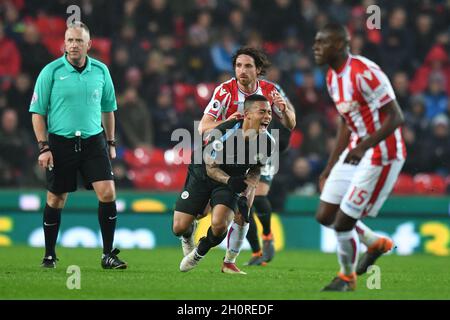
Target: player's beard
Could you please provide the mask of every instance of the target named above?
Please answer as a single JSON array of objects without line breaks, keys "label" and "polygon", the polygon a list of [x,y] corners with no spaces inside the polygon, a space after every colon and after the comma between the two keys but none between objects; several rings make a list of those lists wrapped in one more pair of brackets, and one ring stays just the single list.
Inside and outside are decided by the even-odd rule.
[{"label": "player's beard", "polygon": [[251,81],[252,80],[248,77],[244,77],[246,78],[239,77],[239,81],[242,86],[246,87],[250,85]]}]

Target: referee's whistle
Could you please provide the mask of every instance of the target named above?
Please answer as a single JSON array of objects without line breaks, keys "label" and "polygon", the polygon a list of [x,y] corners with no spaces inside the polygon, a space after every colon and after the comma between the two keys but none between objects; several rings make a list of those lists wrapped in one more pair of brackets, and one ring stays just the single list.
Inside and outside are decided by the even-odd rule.
[{"label": "referee's whistle", "polygon": [[75,148],[75,152],[81,152],[81,131],[77,131],[76,130],[75,135],[77,139],[76,138]]}]

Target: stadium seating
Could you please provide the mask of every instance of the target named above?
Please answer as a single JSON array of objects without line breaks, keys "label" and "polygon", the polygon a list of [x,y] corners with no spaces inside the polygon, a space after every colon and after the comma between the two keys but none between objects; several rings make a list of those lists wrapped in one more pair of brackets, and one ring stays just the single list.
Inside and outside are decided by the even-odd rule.
[{"label": "stadium seating", "polygon": [[174,101],[175,109],[179,112],[183,112],[185,109],[185,101],[188,96],[194,96],[195,94],[195,86],[185,83],[175,83],[173,86],[174,97]]},{"label": "stadium seating", "polygon": [[178,155],[172,150],[164,150],[156,148],[151,150],[144,148],[137,148],[133,150],[129,148],[123,152],[123,159],[130,169],[128,175],[134,186],[138,189],[162,191],[179,191],[183,188],[187,173],[187,164],[190,159],[190,149]]},{"label": "stadium seating", "polygon": [[394,186],[393,190],[393,194],[404,195],[414,194],[415,192],[415,185],[413,176],[412,176],[408,174],[401,173],[398,178]]},{"label": "stadium seating", "polygon": [[111,40],[107,38],[93,38],[92,41],[92,46],[91,51],[94,50],[97,54],[96,56],[98,57],[100,61],[104,62],[105,64],[109,65],[111,61],[111,54],[110,56],[111,48]]},{"label": "stadium seating", "polygon": [[64,39],[64,35],[66,28],[66,21],[61,17],[50,16],[41,14],[36,18],[35,23],[42,37],[46,38],[47,37],[51,37],[55,38]]},{"label": "stadium seating", "polygon": [[292,132],[289,143],[290,148],[295,149],[299,149],[302,143],[303,139],[303,134],[300,129],[294,129]]},{"label": "stadium seating", "polygon": [[180,191],[184,185],[187,173],[187,169],[184,165],[176,169],[171,169],[166,166],[156,166],[151,168],[139,169],[130,169],[129,175],[132,181],[134,186],[138,189],[144,190],[167,191]]},{"label": "stadium seating", "polygon": [[144,148],[137,148],[133,150],[131,149],[125,150],[123,158],[129,167],[134,169],[147,168],[154,166],[161,166],[165,165],[164,150],[156,148],[151,150]]},{"label": "stadium seating", "polygon": [[208,104],[210,100],[216,86],[216,84],[212,83],[201,83],[196,86],[195,91],[195,96],[197,104],[203,108]]},{"label": "stadium seating", "polygon": [[441,195],[445,194],[446,190],[446,184],[444,178],[436,174],[423,173],[419,173],[414,176],[415,191],[417,194],[436,195]]}]

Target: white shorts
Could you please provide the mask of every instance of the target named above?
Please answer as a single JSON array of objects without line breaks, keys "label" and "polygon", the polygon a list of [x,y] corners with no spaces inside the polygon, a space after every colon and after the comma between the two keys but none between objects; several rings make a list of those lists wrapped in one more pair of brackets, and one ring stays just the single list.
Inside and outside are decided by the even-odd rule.
[{"label": "white shorts", "polygon": [[348,152],[343,152],[338,161],[333,168],[324,186],[320,199],[325,202],[333,204],[340,204],[340,209],[349,216],[355,219],[360,219],[366,216],[370,216],[375,217],[392,190],[403,165],[405,160],[394,160],[390,164],[382,166],[373,165],[364,159],[357,165],[351,165],[343,162]]}]

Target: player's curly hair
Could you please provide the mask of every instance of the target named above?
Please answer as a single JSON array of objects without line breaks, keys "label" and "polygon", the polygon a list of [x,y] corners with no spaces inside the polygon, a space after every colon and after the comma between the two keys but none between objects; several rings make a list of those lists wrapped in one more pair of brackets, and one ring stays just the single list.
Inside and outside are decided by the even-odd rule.
[{"label": "player's curly hair", "polygon": [[262,50],[252,47],[240,47],[232,57],[233,67],[234,70],[238,56],[243,54],[246,55],[251,56],[254,60],[256,68],[260,68],[261,72],[257,75],[264,75],[266,72],[267,68],[269,68],[271,64],[268,59],[266,55]]}]

